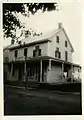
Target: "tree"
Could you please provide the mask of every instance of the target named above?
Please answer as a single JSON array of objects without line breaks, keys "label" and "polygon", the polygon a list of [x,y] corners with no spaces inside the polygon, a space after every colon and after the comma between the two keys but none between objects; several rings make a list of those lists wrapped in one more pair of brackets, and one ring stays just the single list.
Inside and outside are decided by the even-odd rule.
[{"label": "tree", "polygon": [[[29,18],[29,13],[30,11],[33,15],[34,14],[40,9],[43,11],[41,12],[45,12],[47,9],[47,11],[56,10],[58,3],[3,3],[3,25],[4,37],[9,38],[7,37],[11,37],[14,41],[14,38],[16,38],[16,34],[13,33],[16,33],[16,28],[20,28],[19,29],[23,27],[24,27],[19,20],[16,15],[16,13],[20,13],[25,16],[28,16]],[[27,12],[26,10],[27,8]],[[22,33],[21,34],[22,36]]]}]

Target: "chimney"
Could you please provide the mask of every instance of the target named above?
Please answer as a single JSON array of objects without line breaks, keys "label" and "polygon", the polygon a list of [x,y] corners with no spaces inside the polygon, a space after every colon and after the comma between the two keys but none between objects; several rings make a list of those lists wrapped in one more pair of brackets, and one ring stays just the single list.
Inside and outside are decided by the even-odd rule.
[{"label": "chimney", "polygon": [[62,28],[62,23],[60,23],[62,22],[58,23],[58,29]]}]

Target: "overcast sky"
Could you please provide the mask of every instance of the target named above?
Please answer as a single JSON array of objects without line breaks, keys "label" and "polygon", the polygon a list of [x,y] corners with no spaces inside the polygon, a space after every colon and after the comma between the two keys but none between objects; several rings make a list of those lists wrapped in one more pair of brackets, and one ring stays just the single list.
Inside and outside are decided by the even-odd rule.
[{"label": "overcast sky", "polygon": [[[42,13],[40,11],[34,15],[32,15],[28,18],[22,17],[23,16],[19,15],[20,20],[25,22],[26,27],[30,28],[34,28],[35,29],[39,32],[46,32],[57,28],[57,24],[58,22],[62,22],[64,28],[74,48],[73,60],[74,63],[80,63],[81,65],[81,41],[82,43],[81,36],[81,31],[82,33],[81,28],[81,4],[79,0],[60,0],[60,9],[59,11],[55,11]],[[10,40],[5,40],[4,45],[10,44]]]}]

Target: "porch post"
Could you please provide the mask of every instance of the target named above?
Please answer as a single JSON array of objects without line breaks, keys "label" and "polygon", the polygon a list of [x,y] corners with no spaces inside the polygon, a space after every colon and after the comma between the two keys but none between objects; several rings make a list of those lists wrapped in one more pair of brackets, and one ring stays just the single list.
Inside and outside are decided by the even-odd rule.
[{"label": "porch post", "polygon": [[11,75],[13,78],[13,63],[12,61],[11,68]]},{"label": "porch post", "polygon": [[64,63],[62,63],[62,80],[63,82],[63,77],[64,67]]},{"label": "porch post", "polygon": [[51,80],[51,59],[49,59],[49,80]]},{"label": "porch post", "polygon": [[73,82],[73,75],[72,77],[73,69],[73,65],[71,65],[71,82]]},{"label": "porch post", "polygon": [[42,60],[40,60],[40,82],[42,82]]},{"label": "porch post", "polygon": [[25,59],[24,70],[24,76],[25,74],[24,78],[25,76],[25,82],[26,80],[26,57]]}]

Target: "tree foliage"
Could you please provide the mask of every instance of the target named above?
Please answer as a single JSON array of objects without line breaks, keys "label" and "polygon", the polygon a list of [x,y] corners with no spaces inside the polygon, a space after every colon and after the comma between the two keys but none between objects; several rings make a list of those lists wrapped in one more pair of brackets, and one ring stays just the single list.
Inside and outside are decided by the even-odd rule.
[{"label": "tree foliage", "polygon": [[[11,38],[15,38],[17,36],[13,33],[17,31],[16,30],[17,26],[20,30],[21,27],[23,27],[16,15],[16,13],[20,13],[19,12],[23,15],[27,16],[30,11],[33,15],[34,14],[40,9],[43,11],[41,12],[45,12],[47,9],[47,11],[56,10],[56,8],[58,4],[56,3],[3,3],[3,27],[4,35],[6,38],[11,37]],[[25,8],[25,4],[27,7],[27,15],[25,9]]]}]

